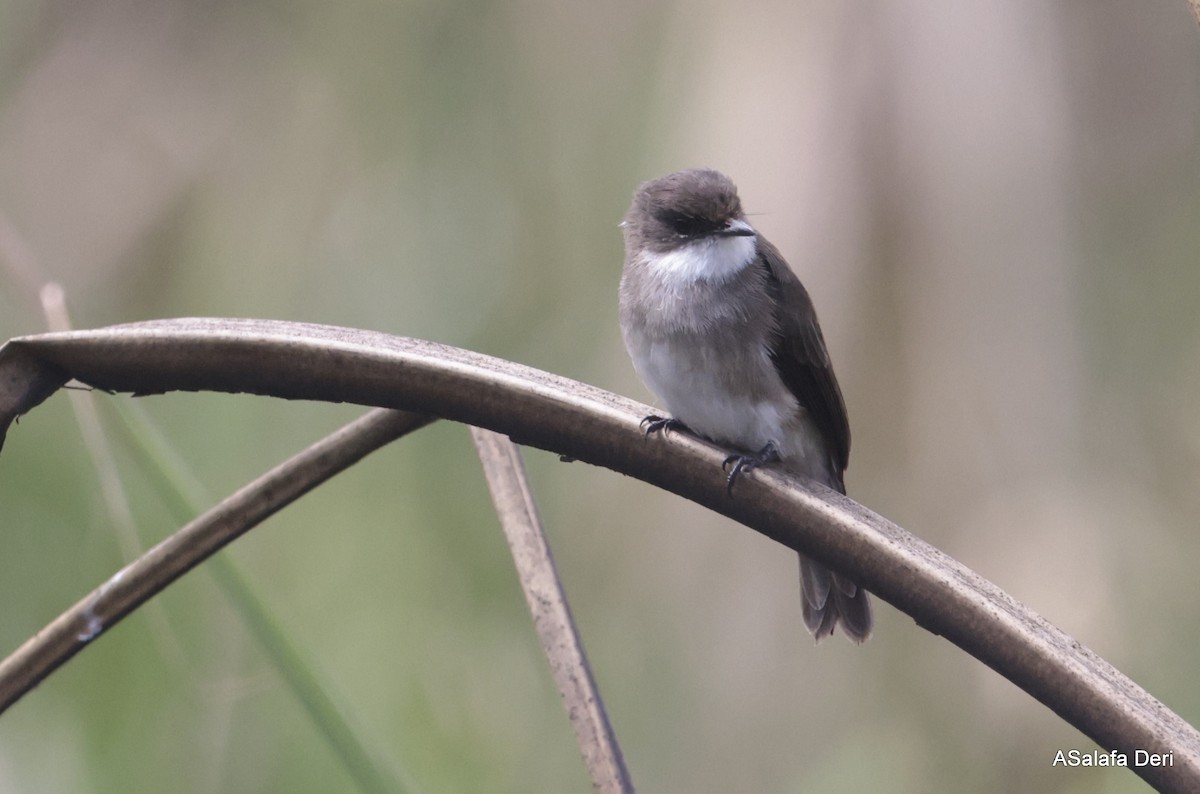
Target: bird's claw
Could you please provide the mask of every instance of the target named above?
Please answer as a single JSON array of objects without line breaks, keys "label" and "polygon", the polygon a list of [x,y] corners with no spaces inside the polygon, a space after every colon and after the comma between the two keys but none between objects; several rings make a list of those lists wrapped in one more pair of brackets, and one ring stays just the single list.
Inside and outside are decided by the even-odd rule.
[{"label": "bird's claw", "polygon": [[734,483],[742,473],[751,471],[759,466],[779,461],[780,457],[779,450],[773,441],[769,441],[764,447],[757,452],[749,455],[738,453],[732,454],[724,459],[722,469],[728,471],[727,484],[727,491],[731,496]]},{"label": "bird's claw", "polygon": [[645,435],[648,436],[661,431],[677,431],[686,429],[686,427],[682,422],[675,418],[663,417],[651,414],[641,420],[639,427],[643,430]]}]

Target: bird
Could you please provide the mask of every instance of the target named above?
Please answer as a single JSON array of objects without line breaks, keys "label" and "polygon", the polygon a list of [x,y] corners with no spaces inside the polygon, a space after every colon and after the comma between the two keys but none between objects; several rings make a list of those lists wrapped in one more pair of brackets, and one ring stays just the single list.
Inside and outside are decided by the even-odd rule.
[{"label": "bird", "polygon": [[[740,475],[759,466],[773,464],[845,494],[844,475],[850,452],[850,431],[845,405],[810,295],[777,249],[748,222],[733,180],[718,171],[706,168],[678,171],[639,185],[622,223],[626,254],[619,289],[619,317],[623,340],[638,375],[671,416],[650,415],[642,422],[647,434],[683,429],[737,451],[725,460],[729,492]],[[801,554],[800,569],[803,621],[817,642],[833,633],[838,625],[852,642],[863,643],[871,633],[873,622],[870,595],[851,579]]]}]

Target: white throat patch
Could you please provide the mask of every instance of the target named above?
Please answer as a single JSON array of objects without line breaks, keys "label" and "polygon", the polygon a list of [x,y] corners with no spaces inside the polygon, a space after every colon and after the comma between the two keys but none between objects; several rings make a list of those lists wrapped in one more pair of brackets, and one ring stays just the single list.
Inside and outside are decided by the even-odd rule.
[{"label": "white throat patch", "polygon": [[668,253],[646,255],[645,260],[649,269],[671,279],[688,282],[701,281],[724,281],[740,271],[754,259],[756,251],[756,238],[752,236],[718,236],[699,239]]}]

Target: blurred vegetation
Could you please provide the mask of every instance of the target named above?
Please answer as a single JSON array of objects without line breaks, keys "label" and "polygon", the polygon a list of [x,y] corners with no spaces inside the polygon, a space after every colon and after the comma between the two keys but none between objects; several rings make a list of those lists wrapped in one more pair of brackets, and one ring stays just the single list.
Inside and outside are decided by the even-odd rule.
[{"label": "blurred vegetation", "polygon": [[[1110,660],[1191,722],[1200,719],[1196,518],[1200,502],[1200,35],[1184,3],[653,3],[255,3],[116,0],[88,3],[0,0],[0,325],[0,339],[43,330],[36,285],[60,281],[79,326],[183,315],[256,316],[364,327],[474,348],[646,399],[624,356],[614,314],[622,246],[616,226],[638,181],[691,165],[717,166],[735,178],[757,226],[782,249],[814,294],[848,402],[856,440],[848,482],[851,495],[966,562]],[[800,625],[794,554],[632,480],[532,451],[527,458],[576,617],[635,781],[642,791],[1144,791],[1127,771],[1052,769],[1055,750],[1092,745],[1010,684],[884,605],[876,636],[862,649],[836,639],[814,648]],[[441,423],[374,455],[226,551],[353,713],[347,716],[421,791],[556,792],[591,790],[533,632],[465,429]],[[203,568],[80,655],[0,719],[0,791],[351,791],[352,781]],[[121,566],[122,554],[66,398],[59,394],[13,428],[0,460],[0,653],[6,653]],[[213,501],[354,416],[360,409],[204,394],[139,399]],[[118,443],[120,471],[147,546],[176,528],[166,503]]]}]

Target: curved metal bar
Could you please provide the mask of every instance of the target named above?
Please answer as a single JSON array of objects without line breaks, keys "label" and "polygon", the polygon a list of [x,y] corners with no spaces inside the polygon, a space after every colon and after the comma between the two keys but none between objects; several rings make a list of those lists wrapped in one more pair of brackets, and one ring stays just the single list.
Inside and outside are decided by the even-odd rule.
[{"label": "curved metal bar", "polygon": [[709,507],[837,570],[846,571],[875,594],[914,617],[920,625],[958,645],[1034,696],[1102,746],[1133,756],[1135,749],[1172,754],[1173,766],[1135,767],[1134,771],[1161,791],[1200,791],[1200,733],[1108,663],[977,574],[891,522],[829,489],[765,467],[744,478],[733,497],[726,493],[720,463],[726,451],[682,433],[645,438],[638,427],[647,407],[601,390],[528,367],[436,343],[344,328],[260,320],[176,319],[14,339],[0,349],[0,433],[70,377],[104,390],[144,394],[183,390],[236,392],[397,408],[459,421],[509,435],[513,440],[625,473]]}]

